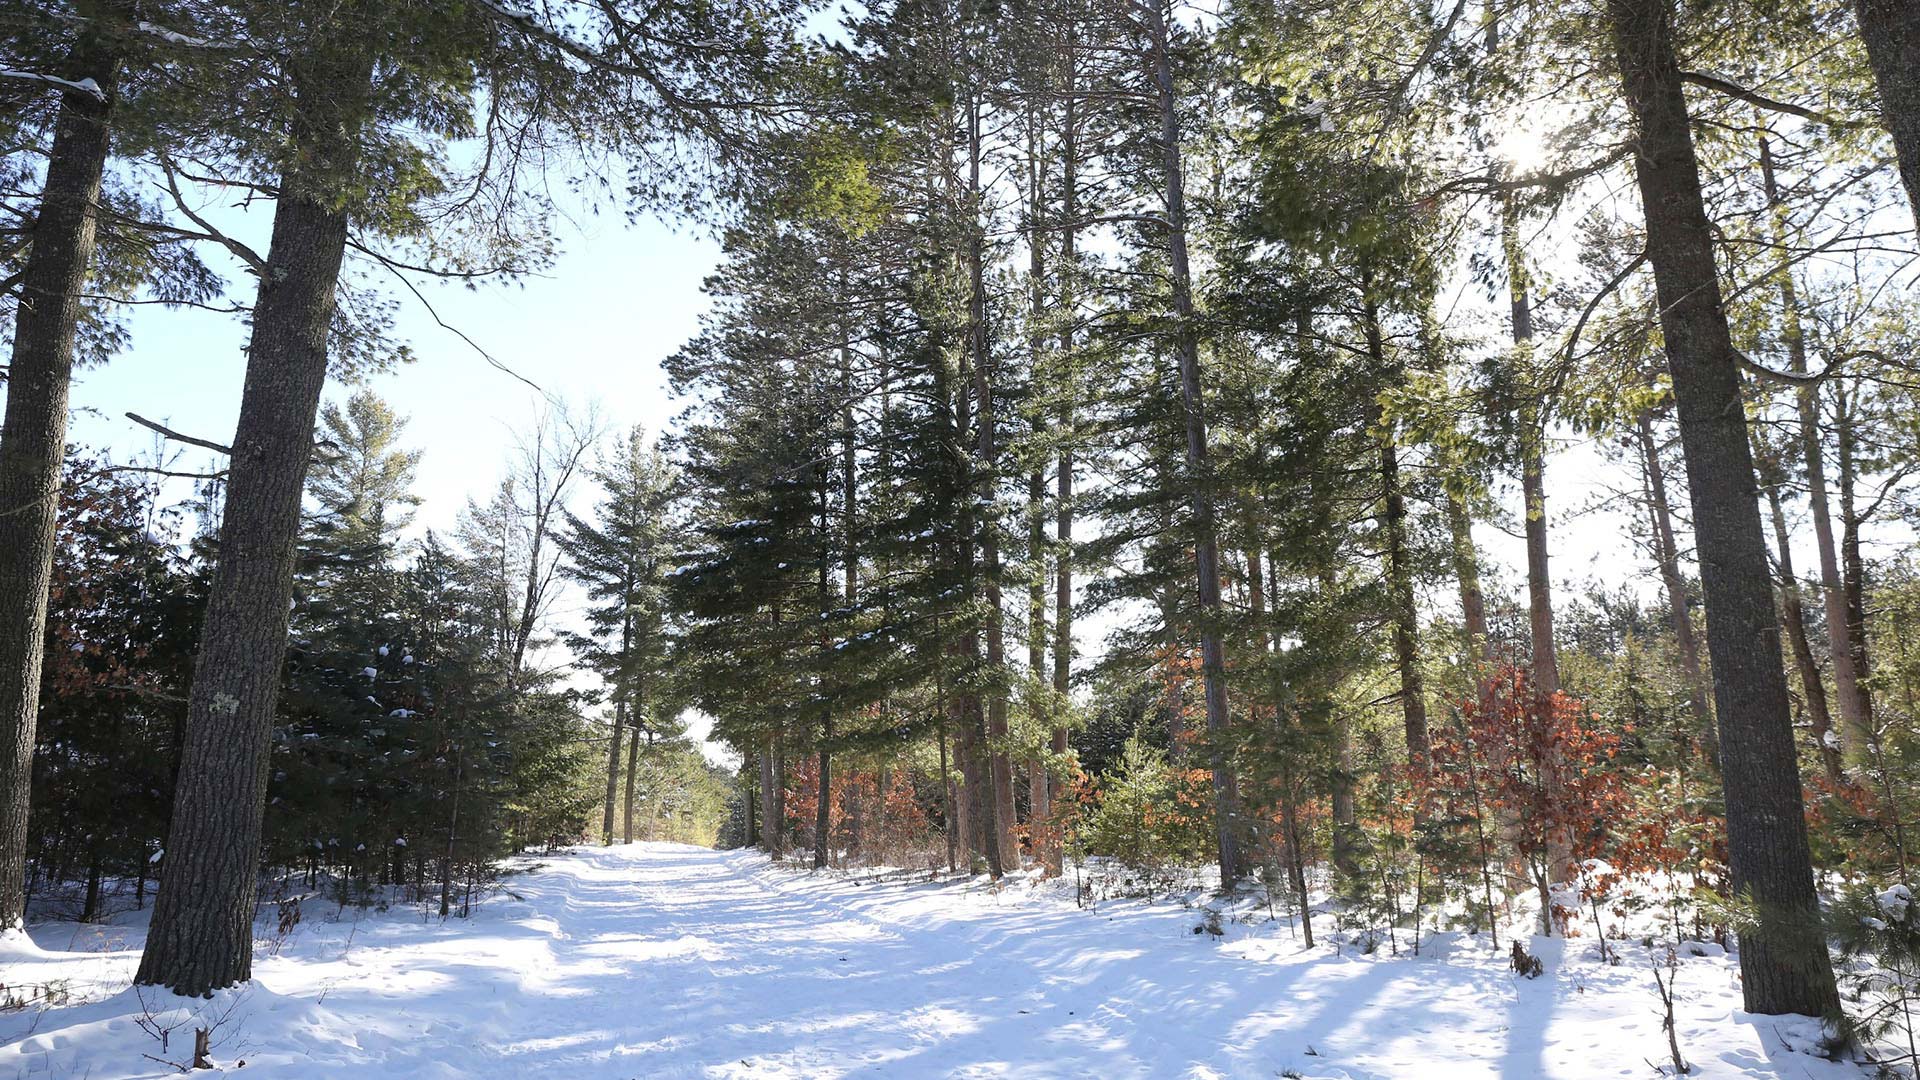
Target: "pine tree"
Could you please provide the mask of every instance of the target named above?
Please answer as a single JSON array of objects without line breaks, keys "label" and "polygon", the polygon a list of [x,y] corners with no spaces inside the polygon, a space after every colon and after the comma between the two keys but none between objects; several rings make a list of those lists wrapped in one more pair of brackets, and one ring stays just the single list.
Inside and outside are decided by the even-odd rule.
[{"label": "pine tree", "polygon": [[[590,633],[571,642],[582,663],[601,677],[615,706],[602,833],[610,844],[613,832],[615,781],[622,730],[630,725],[635,745],[643,732],[659,732],[664,722],[661,705],[671,697],[665,685],[671,673],[666,603],[667,572],[680,552],[672,501],[675,475],[658,449],[649,445],[642,429],[634,427],[611,456],[589,474],[606,493],[591,522],[567,512],[565,527],[555,540],[568,561],[567,574],[586,589],[591,605],[587,614]],[[626,840],[632,840],[630,817]]]},{"label": "pine tree", "polygon": [[[365,3],[320,11],[269,4],[243,10],[255,56],[287,58],[255,79],[233,79],[234,95],[259,95],[257,107],[235,111],[263,122],[235,147],[249,183],[276,192],[272,246],[263,258],[229,239],[226,244],[260,271],[262,286],[253,311],[248,383],[235,436],[218,562],[194,687],[171,839],[171,886],[161,893],[137,980],[193,995],[244,980],[250,975],[250,928],[267,750],[291,584],[292,551],[342,265],[353,227],[400,242],[438,228],[446,249],[484,266],[519,268],[545,255],[539,201],[454,200],[489,217],[461,237],[458,213],[436,227],[425,202],[460,187],[434,152],[445,142],[472,132],[520,148],[552,135],[578,143],[595,117],[631,136],[636,151],[714,135],[715,112],[699,107],[707,94],[739,93],[772,35],[789,31],[784,9],[718,12],[700,4],[648,9],[652,34],[621,33],[638,14],[618,5],[602,9],[598,23],[554,28],[531,14],[495,6],[421,9]],[[661,197],[685,172],[642,161],[634,194]],[[484,155],[479,185],[508,180],[530,155]],[[506,181],[502,193],[528,190]]]},{"label": "pine tree", "polygon": [[1647,219],[1648,260],[1653,267],[1688,472],[1708,615],[1708,638],[1722,738],[1730,861],[1735,893],[1755,907],[1756,924],[1742,936],[1741,964],[1746,1005],[1751,1012],[1826,1015],[1839,1010],[1833,972],[1819,920],[1774,610],[1733,347],[1729,336],[1674,42],[1674,11],[1668,0],[1611,0],[1609,14],[1620,75],[1636,125],[1636,174]]}]

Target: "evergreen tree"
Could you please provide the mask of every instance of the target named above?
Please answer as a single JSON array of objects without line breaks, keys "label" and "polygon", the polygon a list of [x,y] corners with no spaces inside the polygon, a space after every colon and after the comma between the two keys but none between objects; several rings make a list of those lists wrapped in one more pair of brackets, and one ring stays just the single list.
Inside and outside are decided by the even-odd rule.
[{"label": "evergreen tree", "polygon": [[[246,182],[275,192],[273,242],[266,256],[242,254],[261,274],[249,349],[250,374],[236,433],[216,571],[194,687],[171,840],[173,887],[161,893],[137,980],[194,995],[248,978],[254,865],[264,804],[264,768],[289,596],[293,545],[319,395],[327,373],[336,294],[350,233],[358,227],[372,238],[436,240],[426,248],[469,256],[475,265],[520,268],[544,255],[538,199],[528,204],[512,176],[531,159],[522,153],[483,156],[478,175],[465,181],[502,198],[468,199],[439,151],[449,140],[475,133],[507,146],[528,146],[552,135],[578,142],[601,119],[628,132],[638,152],[710,133],[714,112],[698,107],[705,94],[739,89],[771,35],[788,31],[782,9],[718,12],[703,4],[648,9],[649,34],[624,34],[638,13],[615,4],[585,25],[549,26],[533,14],[490,5],[426,9],[370,3],[318,10],[259,4],[242,11],[254,56],[286,59],[229,84],[236,115],[261,120],[232,145]],[[674,178],[655,161],[638,171],[637,193]],[[435,196],[450,196],[449,218],[424,212]],[[482,217],[462,236],[460,206]]]},{"label": "evergreen tree", "polygon": [[[567,574],[586,589],[591,605],[586,616],[591,633],[574,638],[573,645],[583,664],[600,676],[614,704],[615,718],[610,740],[603,832],[605,842],[612,843],[615,784],[623,729],[631,725],[636,746],[643,732],[660,733],[668,717],[663,710],[673,698],[666,685],[670,674],[666,576],[679,551],[672,501],[675,476],[661,453],[647,442],[644,431],[636,426],[590,475],[606,493],[591,522],[566,513],[566,525],[555,541],[568,560]],[[633,840],[630,811],[625,840]]]}]

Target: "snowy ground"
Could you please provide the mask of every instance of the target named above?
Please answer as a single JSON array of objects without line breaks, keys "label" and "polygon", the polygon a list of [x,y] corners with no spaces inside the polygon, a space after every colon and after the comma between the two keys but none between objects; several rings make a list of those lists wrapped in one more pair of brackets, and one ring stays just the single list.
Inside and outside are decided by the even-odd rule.
[{"label": "snowy ground", "polygon": [[[213,1058],[242,1077],[393,1078],[941,1077],[1276,1078],[1652,1077],[1667,1057],[1646,950],[1630,945],[1620,966],[1603,965],[1590,942],[1534,942],[1549,962],[1545,978],[1516,980],[1492,951],[1444,936],[1418,958],[1302,950],[1283,922],[1196,934],[1201,914],[1176,904],[1110,901],[1082,912],[1061,889],[1018,883],[996,892],[978,883],[867,884],[776,869],[753,854],[643,843],[556,856],[465,920],[438,921],[407,910],[306,920],[286,941],[260,943],[252,987],[201,1002],[127,990],[143,932],[139,926],[38,925],[30,941],[0,939],[0,982],[14,987],[65,979],[74,1004],[0,1014],[0,1077],[174,1077],[191,1053],[193,1027],[215,1023]],[[1679,1042],[1701,1077],[1859,1078],[1863,1071],[1796,1052],[1806,1023],[1739,1013],[1736,968],[1725,956],[1686,957],[1679,971]],[[155,1031],[177,1024],[164,1049]]]}]

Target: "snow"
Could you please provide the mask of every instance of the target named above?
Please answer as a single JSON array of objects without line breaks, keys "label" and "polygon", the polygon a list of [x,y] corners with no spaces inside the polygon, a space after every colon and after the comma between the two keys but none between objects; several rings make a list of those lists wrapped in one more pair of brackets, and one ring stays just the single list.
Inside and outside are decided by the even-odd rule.
[{"label": "snow", "polygon": [[1897,922],[1905,920],[1913,898],[1910,890],[1903,884],[1895,884],[1876,895],[1877,908],[1891,920]]},{"label": "snow", "polygon": [[210,43],[205,39],[194,37],[171,30],[146,21],[137,22],[137,28],[143,33],[177,45],[200,48],[209,47]]},{"label": "snow", "polygon": [[[759,855],[654,843],[565,852],[512,877],[466,921],[400,905],[384,914],[309,902],[306,920],[276,942],[270,905],[259,927],[253,984],[202,1001],[127,988],[144,934],[138,915],[112,925],[47,923],[0,941],[0,980],[15,988],[64,979],[72,1004],[0,1014],[0,1076],[167,1077],[190,1054],[194,1027],[214,1027],[212,1057],[226,1072],[296,1080],[503,1077],[614,1078],[1062,1077],[1183,1078],[1637,1077],[1666,1057],[1648,950],[1622,941],[1620,965],[1602,964],[1590,940],[1533,940],[1548,973],[1535,981],[1512,976],[1504,954],[1463,933],[1427,938],[1419,958],[1325,943],[1310,951],[1262,906],[1232,908],[1221,936],[1196,932],[1204,913],[1178,902],[1105,901],[1090,911],[1075,906],[1071,883],[1012,878],[998,890],[981,880],[880,882],[778,869]],[[1682,949],[1677,981],[1680,1048],[1708,1077],[1860,1078],[1860,1068],[1816,1058],[1817,1021],[1740,1014],[1735,960]],[[154,1032],[173,1028],[166,1050]]]},{"label": "snow", "polygon": [[494,2],[494,0],[481,0],[484,6],[512,20],[524,22],[534,22],[534,17],[532,11],[517,4]]},{"label": "snow", "polygon": [[104,102],[107,97],[95,79],[88,77],[77,80],[71,80],[52,75],[13,69],[0,69],[0,78],[41,82],[82,92]]}]

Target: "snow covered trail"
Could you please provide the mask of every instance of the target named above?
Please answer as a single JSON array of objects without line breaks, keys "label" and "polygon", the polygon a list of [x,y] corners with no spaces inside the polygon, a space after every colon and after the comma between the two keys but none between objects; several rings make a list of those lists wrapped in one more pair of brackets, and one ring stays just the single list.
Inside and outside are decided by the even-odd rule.
[{"label": "snow covered trail", "polygon": [[[1200,914],[1175,904],[1107,903],[1088,913],[1055,886],[989,889],[977,883],[871,884],[775,869],[760,855],[656,844],[570,851],[507,883],[515,896],[490,900],[472,919],[441,922],[404,909],[325,923],[313,911],[287,942],[262,944],[253,987],[194,1003],[128,990],[142,928],[37,926],[32,943],[0,941],[0,984],[67,980],[80,1004],[0,1015],[0,1077],[165,1077],[192,1047],[192,1028],[218,1021],[213,1057],[244,1076],[335,1078],[949,1077],[1268,1078],[1645,1077],[1666,1054],[1645,950],[1630,946],[1621,966],[1603,965],[1590,944],[1539,942],[1552,970],[1542,980],[1513,979],[1500,956],[1445,935],[1416,958],[1301,950],[1283,922],[1196,935]],[[1791,1051],[1805,1024],[1739,1015],[1734,967],[1724,956],[1688,957],[1680,967],[1680,1045],[1708,1077],[1858,1078],[1862,1071]],[[165,1051],[150,1029],[180,1023]]]}]

